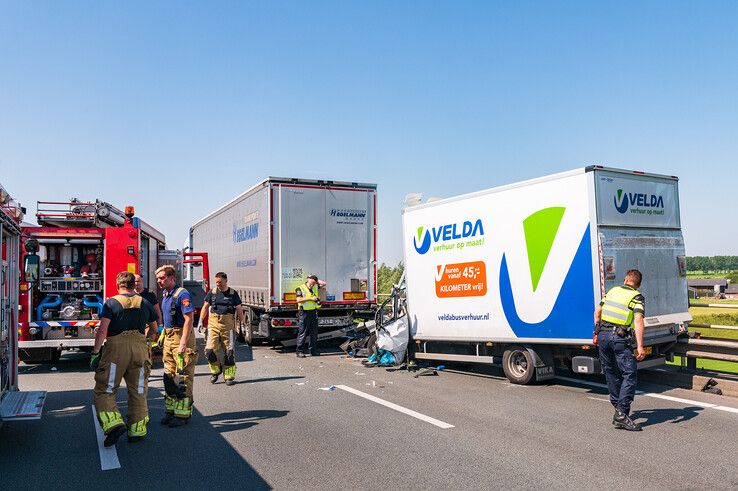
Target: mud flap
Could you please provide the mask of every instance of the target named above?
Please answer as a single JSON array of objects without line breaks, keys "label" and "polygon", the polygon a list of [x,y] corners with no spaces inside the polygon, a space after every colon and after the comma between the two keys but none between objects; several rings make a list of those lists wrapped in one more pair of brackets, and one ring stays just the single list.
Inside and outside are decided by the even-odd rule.
[{"label": "mud flap", "polygon": [[524,346],[533,359],[534,366],[536,370],[536,380],[539,382],[554,379],[555,377],[555,373],[553,356],[549,348],[539,346],[534,348],[529,345],[524,345]]}]

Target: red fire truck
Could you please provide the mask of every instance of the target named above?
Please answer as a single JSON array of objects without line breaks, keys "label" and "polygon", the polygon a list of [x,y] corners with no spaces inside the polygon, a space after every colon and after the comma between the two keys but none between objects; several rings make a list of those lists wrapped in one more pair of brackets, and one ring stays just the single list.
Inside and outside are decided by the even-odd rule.
[{"label": "red fire truck", "polygon": [[7,420],[40,419],[46,392],[41,391],[20,392],[18,386],[18,304],[20,257],[21,231],[20,225],[24,212],[23,208],[11,198],[9,194],[0,185],[0,241],[2,245],[1,255],[0,288],[0,426]]},{"label": "red fire truck", "polygon": [[121,270],[141,274],[146,288],[157,292],[155,270],[166,253],[164,235],[134,215],[133,207],[126,207],[124,212],[104,201],[84,202],[74,198],[67,202],[37,202],[37,226],[22,226],[23,241],[22,248],[24,269],[20,284],[19,354],[22,362],[57,362],[62,350],[75,349],[89,351],[94,345],[95,329],[98,325],[104,299],[117,294],[115,277]]}]

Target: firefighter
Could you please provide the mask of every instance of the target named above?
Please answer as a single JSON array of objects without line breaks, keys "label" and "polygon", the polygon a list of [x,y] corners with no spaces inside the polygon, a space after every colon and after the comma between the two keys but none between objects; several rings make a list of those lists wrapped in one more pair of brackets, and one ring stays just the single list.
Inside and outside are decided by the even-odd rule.
[{"label": "firefighter", "polygon": [[161,306],[164,328],[163,356],[164,368],[163,378],[165,390],[165,414],[160,424],[177,427],[187,423],[192,414],[194,373],[197,355],[193,325],[194,309],[190,294],[176,283],[176,269],[169,264],[156,269],[157,284],[164,290]]},{"label": "firefighter", "polygon": [[318,321],[317,310],[321,307],[319,297],[319,287],[324,287],[327,283],[318,279],[317,275],[312,274],[307,277],[306,282],[298,287],[295,292],[299,309],[298,320],[298,332],[296,353],[297,357],[305,357],[306,339],[309,334],[309,347],[311,356],[320,356],[317,348],[318,326]]},{"label": "firefighter", "polygon": [[[594,320],[597,327],[596,335],[600,358],[608,387],[611,404],[616,408],[612,423],[616,428],[631,431],[641,431],[641,426],[629,417],[631,405],[636,391],[637,375],[637,362],[646,358],[643,342],[645,307],[645,298],[638,290],[642,280],[642,275],[636,268],[626,272],[623,286],[616,286],[609,290],[594,313]],[[634,341],[638,356],[634,356],[633,347]]]},{"label": "firefighter", "polygon": [[[228,287],[226,273],[218,272],[215,276],[216,287],[207,293],[201,312],[209,312],[207,326],[207,340],[205,352],[211,374],[211,383],[215,384],[220,374],[223,373],[225,384],[229,386],[235,383],[236,366],[234,353],[235,319],[237,314],[241,324],[244,325],[244,313],[240,297],[236,291]],[[222,366],[219,360],[219,352],[222,345],[224,354]]]},{"label": "firefighter", "polygon": [[[147,431],[147,424],[149,420],[147,402],[148,379],[151,367],[147,343],[144,333],[147,326],[150,333],[156,333],[156,313],[152,305],[134,292],[134,275],[128,272],[121,272],[115,277],[119,294],[108,299],[103,306],[100,325],[96,335],[90,366],[95,372],[94,402],[99,422],[106,436],[104,443],[105,448],[114,445],[123,433],[128,432],[128,440],[132,442],[145,438]],[[122,379],[125,379],[128,395],[128,426],[124,423],[116,402],[116,394]]]}]

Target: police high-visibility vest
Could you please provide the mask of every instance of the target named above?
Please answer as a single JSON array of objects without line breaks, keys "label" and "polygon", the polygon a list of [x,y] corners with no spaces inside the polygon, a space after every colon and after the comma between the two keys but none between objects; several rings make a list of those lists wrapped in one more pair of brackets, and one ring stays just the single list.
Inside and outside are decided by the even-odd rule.
[{"label": "police high-visibility vest", "polygon": [[629,306],[635,297],[641,294],[638,290],[622,287],[624,286],[616,286],[607,292],[603,303],[601,319],[612,324],[622,326],[631,326],[634,318],[634,312]]},{"label": "police high-visibility vest", "polygon": [[[304,284],[299,286],[300,291],[302,292],[303,298],[307,298],[318,299],[318,293],[314,291],[315,287],[312,289],[308,288],[306,284]],[[319,309],[321,306],[314,300],[310,300],[308,301],[302,302],[299,304],[301,309],[308,311],[313,310]]]}]

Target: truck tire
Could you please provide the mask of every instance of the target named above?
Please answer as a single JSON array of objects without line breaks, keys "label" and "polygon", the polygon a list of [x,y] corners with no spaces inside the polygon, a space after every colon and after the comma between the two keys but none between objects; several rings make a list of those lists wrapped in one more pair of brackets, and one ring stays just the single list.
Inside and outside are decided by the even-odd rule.
[{"label": "truck tire", "polygon": [[529,383],[534,380],[535,374],[535,368],[533,359],[528,350],[520,346],[514,346],[504,351],[503,355],[502,366],[504,372],[506,376],[511,383],[524,385]]},{"label": "truck tire", "polygon": [[247,307],[245,310],[245,323],[241,324],[240,322],[237,332],[238,336],[238,341],[251,346],[252,344],[252,318],[254,314],[252,309]]}]

